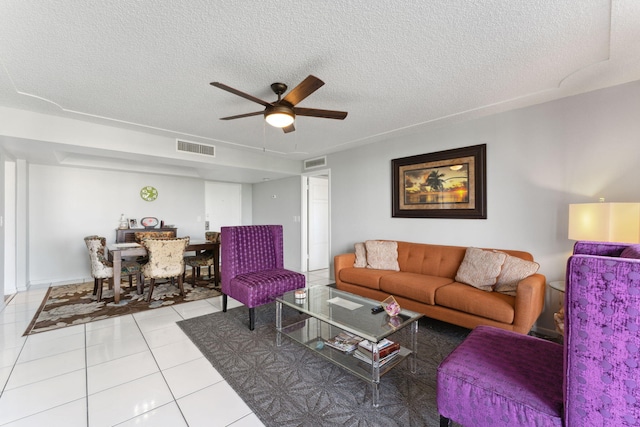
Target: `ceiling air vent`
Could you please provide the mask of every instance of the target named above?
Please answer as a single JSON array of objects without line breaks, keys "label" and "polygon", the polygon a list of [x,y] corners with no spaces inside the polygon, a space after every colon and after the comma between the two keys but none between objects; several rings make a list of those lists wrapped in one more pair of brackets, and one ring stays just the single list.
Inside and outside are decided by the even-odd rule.
[{"label": "ceiling air vent", "polygon": [[309,169],[326,166],[327,162],[326,156],[325,156],[317,158],[305,160],[304,163],[304,170]]},{"label": "ceiling air vent", "polygon": [[177,151],[179,151],[215,157],[215,146],[197,143],[181,140],[176,140],[176,145]]}]

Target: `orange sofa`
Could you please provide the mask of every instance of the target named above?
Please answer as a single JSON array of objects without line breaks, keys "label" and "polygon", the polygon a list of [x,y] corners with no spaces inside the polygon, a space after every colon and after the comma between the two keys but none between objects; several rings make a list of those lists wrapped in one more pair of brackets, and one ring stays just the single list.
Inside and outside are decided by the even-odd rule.
[{"label": "orange sofa", "polygon": [[[392,294],[402,308],[422,313],[429,317],[471,329],[479,325],[489,325],[525,334],[529,332],[542,311],[544,303],[546,277],[540,274],[533,274],[518,282],[516,295],[512,296],[497,292],[489,292],[455,281],[456,273],[465,256],[467,247],[425,244],[419,243],[397,242],[398,262],[400,271],[382,270],[354,267],[355,253],[339,254],[334,259],[335,282],[338,289],[381,301]],[[532,255],[524,251],[500,250],[510,255],[529,261],[533,261]]]}]

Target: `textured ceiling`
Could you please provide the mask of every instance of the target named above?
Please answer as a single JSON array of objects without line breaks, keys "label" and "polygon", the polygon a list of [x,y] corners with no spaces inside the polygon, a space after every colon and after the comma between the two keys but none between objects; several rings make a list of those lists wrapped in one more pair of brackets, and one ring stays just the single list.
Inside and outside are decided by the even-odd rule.
[{"label": "textured ceiling", "polygon": [[[204,0],[162,1],[103,1],[97,2],[0,0],[0,105],[107,124],[240,149],[257,150],[292,159],[304,159],[392,137],[394,133],[441,125],[640,79],[640,1],[566,0],[519,0],[320,1],[314,2],[266,0],[255,2]],[[268,86],[279,80],[293,87],[311,73],[326,83],[298,106],[349,111],[345,121],[300,117],[296,121],[296,132],[286,134],[265,124],[261,116],[221,122],[220,117],[262,110],[262,106],[208,85],[215,80],[271,102],[276,98]]]}]

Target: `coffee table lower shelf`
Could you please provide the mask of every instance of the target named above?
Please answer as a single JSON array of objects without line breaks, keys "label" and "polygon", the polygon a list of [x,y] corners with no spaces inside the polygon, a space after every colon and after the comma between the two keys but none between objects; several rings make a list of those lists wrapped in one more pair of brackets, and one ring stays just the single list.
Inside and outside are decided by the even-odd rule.
[{"label": "coffee table lower shelf", "polygon": [[[409,348],[401,347],[399,353],[377,369],[373,365],[354,357],[353,352],[347,353],[326,345],[325,341],[335,336],[344,330],[316,318],[311,317],[281,328],[277,335],[277,345],[281,345],[281,333],[325,358],[372,385],[372,398],[374,407],[379,406],[379,381],[381,377],[414,353]],[[415,373],[415,355],[409,361],[411,365],[411,371]]]}]

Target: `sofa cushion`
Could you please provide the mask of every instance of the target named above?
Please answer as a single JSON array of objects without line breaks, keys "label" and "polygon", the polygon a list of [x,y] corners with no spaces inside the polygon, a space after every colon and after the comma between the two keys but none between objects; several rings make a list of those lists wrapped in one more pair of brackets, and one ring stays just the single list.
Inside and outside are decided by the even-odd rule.
[{"label": "sofa cushion", "polygon": [[398,241],[398,261],[401,271],[434,276],[447,277],[453,280],[460,265],[465,255],[466,247],[424,244],[420,243],[413,243]]},{"label": "sofa cushion", "polygon": [[[455,278],[457,271],[465,256],[467,247],[457,246],[451,246],[397,241],[398,249],[398,262],[400,267],[400,271],[444,277]],[[533,261],[533,257],[530,253],[521,251],[500,249],[500,251],[525,260]]]},{"label": "sofa cushion", "polygon": [[423,303],[433,305],[435,304],[435,293],[438,288],[453,282],[450,278],[403,272],[399,272],[392,275],[387,275],[380,278],[380,290],[390,294],[414,300]]},{"label": "sofa cushion", "polygon": [[472,288],[462,283],[455,282],[438,288],[435,294],[435,303],[438,305],[508,324],[513,323],[514,317],[515,297],[500,293],[490,293],[477,289]]},{"label": "sofa cushion", "polygon": [[367,266],[366,251],[365,245],[363,242],[359,242],[354,244],[355,254],[355,262],[353,266],[357,268],[364,268]]},{"label": "sofa cushion", "polygon": [[513,256],[507,255],[493,291],[515,296],[518,283],[525,278],[537,272],[539,268],[539,263],[528,261]]},{"label": "sofa cushion", "polygon": [[344,268],[339,271],[339,279],[346,283],[356,284],[365,287],[378,290],[380,289],[380,278],[389,275],[398,274],[398,272],[387,270],[378,270],[350,267],[348,268]]},{"label": "sofa cushion", "polygon": [[484,291],[491,292],[501,271],[501,268],[506,258],[507,254],[497,251],[483,250],[478,248],[470,247],[466,251],[465,256],[456,274],[455,280],[459,282],[467,284]]},{"label": "sofa cushion", "polygon": [[375,269],[399,271],[398,259],[397,242],[391,241],[368,240],[365,243],[367,263],[367,268]]}]

